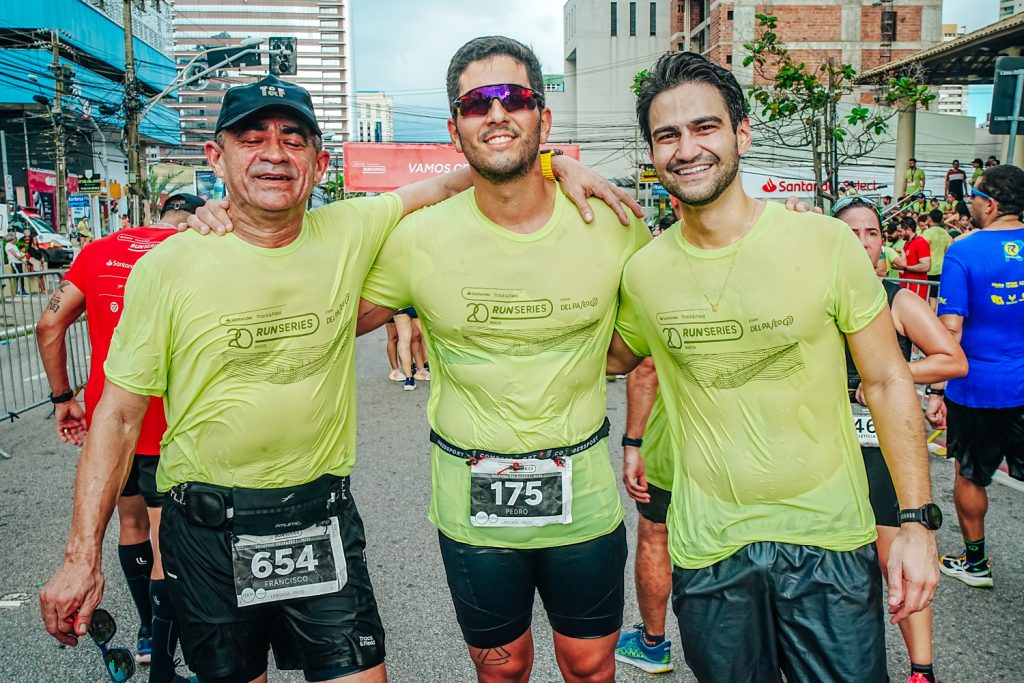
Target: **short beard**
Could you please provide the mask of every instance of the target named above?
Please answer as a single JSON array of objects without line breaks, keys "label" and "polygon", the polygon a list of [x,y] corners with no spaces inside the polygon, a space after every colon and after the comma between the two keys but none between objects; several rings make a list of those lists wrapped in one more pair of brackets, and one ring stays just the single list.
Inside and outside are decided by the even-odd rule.
[{"label": "short beard", "polygon": [[532,135],[523,135],[524,152],[518,159],[512,159],[498,165],[488,166],[477,152],[477,148],[475,144],[467,145],[459,132],[459,138],[463,148],[463,152],[469,164],[482,178],[491,183],[497,185],[505,184],[517,181],[528,175],[534,167],[539,154],[539,139],[541,127],[541,123],[539,119],[537,125]]},{"label": "short beard", "polygon": [[676,180],[667,167],[664,174],[659,173],[659,178],[664,188],[686,206],[705,206],[716,201],[735,180],[739,170],[739,155],[737,147],[730,160],[724,161],[716,156],[716,163],[713,167],[713,175],[710,187],[695,194],[686,194]]}]

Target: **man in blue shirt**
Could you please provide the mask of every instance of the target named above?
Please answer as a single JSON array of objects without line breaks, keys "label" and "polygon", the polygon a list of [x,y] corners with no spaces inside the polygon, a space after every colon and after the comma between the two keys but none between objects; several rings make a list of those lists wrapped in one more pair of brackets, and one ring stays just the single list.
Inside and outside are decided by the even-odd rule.
[{"label": "man in blue shirt", "polygon": [[966,548],[961,554],[940,556],[940,571],[969,585],[990,588],[993,584],[991,569],[985,549],[984,519],[989,504],[986,488],[1005,458],[1011,478],[1024,480],[1024,224],[1019,220],[1024,207],[1024,170],[1007,164],[988,169],[978,178],[969,204],[972,220],[981,230],[951,245],[945,258],[937,312],[945,326],[959,339],[970,364],[967,376],[949,381],[946,390],[949,453],[956,461],[954,500]]}]

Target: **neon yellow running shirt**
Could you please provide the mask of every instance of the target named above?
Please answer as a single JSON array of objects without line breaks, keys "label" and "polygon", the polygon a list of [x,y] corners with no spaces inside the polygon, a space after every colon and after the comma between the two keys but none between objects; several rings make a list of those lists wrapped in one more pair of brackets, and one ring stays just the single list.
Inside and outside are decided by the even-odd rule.
[{"label": "neon yellow running shirt", "polygon": [[168,426],[162,442],[156,486],[163,492],[185,481],[251,488],[275,488],[303,484],[326,474],[349,475],[355,462],[354,329],[362,283],[383,242],[402,216],[402,200],[395,194],[375,198],[338,202],[307,213],[299,236],[288,246],[272,249],[256,247],[231,234],[217,239],[189,232],[169,238],[137,263],[127,281],[124,313],[115,332],[105,367],[108,380],[135,394],[164,396]]},{"label": "neon yellow running shirt", "polygon": [[668,427],[668,419],[665,408],[663,396],[659,388],[646,425],[643,437],[643,445],[640,450],[644,464],[645,474],[648,483],[666,491],[671,491],[674,465],[673,450],[673,444]]},{"label": "neon yellow running shirt", "polygon": [[[448,441],[463,449],[478,448],[500,453],[519,453],[582,442],[600,427],[606,414],[605,358],[615,319],[618,280],[627,258],[651,237],[640,221],[625,229],[606,205],[593,200],[594,224],[585,225],[573,204],[559,191],[549,223],[531,234],[516,234],[497,225],[480,213],[473,189],[409,216],[390,237],[370,273],[362,297],[393,310],[414,305],[421,321],[431,363],[431,385],[427,410],[430,426]],[[470,524],[470,468],[464,460],[433,447],[430,519],[449,538],[472,545],[518,548],[552,547],[585,541],[611,532],[622,520],[623,512],[605,438],[590,449],[572,457],[572,522],[526,527],[481,527]]]},{"label": "neon yellow running shirt", "polygon": [[[635,255],[624,270],[617,329],[637,355],[653,355],[676,453],[668,524],[670,556],[682,568],[700,568],[719,562],[752,542],[769,541],[818,546],[832,550],[852,550],[875,540],[874,520],[868,497],[867,480],[848,401],[843,334],[861,330],[886,308],[885,293],[857,239],[844,223],[812,214],[797,214],[771,203],[746,237],[721,250],[702,250],[687,244],[679,232],[661,237]],[[794,265],[792,253],[808,255]]]}]

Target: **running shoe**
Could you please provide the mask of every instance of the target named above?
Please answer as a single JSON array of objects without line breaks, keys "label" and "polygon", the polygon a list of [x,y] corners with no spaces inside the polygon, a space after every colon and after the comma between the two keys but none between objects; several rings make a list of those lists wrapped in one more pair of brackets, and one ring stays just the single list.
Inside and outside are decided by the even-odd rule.
[{"label": "running shoe", "polygon": [[419,369],[414,375],[414,379],[419,380],[426,381],[430,381],[431,377],[429,371],[426,369]]},{"label": "running shoe", "polygon": [[408,377],[405,382],[402,390],[409,391],[415,390],[416,386],[414,377]]},{"label": "running shoe", "polygon": [[954,578],[972,587],[987,588],[993,588],[993,581],[989,558],[977,563],[969,563],[966,558],[966,553],[957,556],[949,555],[940,556],[939,561],[941,574]]},{"label": "running shoe", "polygon": [[151,660],[152,642],[152,635],[150,631],[145,631],[140,629],[137,641],[137,651],[135,657],[135,661],[139,664],[150,664]]},{"label": "running shoe", "polygon": [[397,382],[405,382],[407,378],[401,370],[395,369],[390,372],[389,376],[389,380]]},{"label": "running shoe", "polygon": [[643,641],[642,624],[638,624],[631,628],[622,628],[615,651],[615,659],[620,662],[632,665],[648,673],[656,674],[670,672],[674,669],[671,659],[671,642],[666,640],[655,646],[649,646]]},{"label": "running shoe", "polygon": [[906,681],[906,683],[932,683],[925,675],[921,673],[913,673]]}]

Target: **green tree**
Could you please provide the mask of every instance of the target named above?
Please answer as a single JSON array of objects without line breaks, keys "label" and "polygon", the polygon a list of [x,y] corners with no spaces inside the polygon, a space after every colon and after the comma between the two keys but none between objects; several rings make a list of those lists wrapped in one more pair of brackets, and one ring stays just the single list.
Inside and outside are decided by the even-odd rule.
[{"label": "green tree", "polygon": [[778,18],[767,14],[756,14],[760,27],[754,41],[743,44],[748,53],[743,60],[744,67],[753,65],[755,74],[763,79],[766,85],[754,85],[748,92],[752,118],[758,123],[757,132],[780,147],[810,149],[817,188],[816,204],[821,205],[823,199],[834,200],[840,167],[850,161],[865,156],[885,141],[889,126],[888,121],[897,111],[929,106],[936,96],[915,74],[907,73],[890,78],[883,100],[889,107],[873,108],[857,104],[845,115],[840,115],[838,104],[857,91],[855,68],[832,58],[810,65],[795,58],[777,33]]},{"label": "green tree", "polygon": [[173,174],[159,174],[151,171],[149,175],[145,186],[146,198],[149,202],[152,213],[156,214],[160,206],[161,199],[164,195],[169,196],[182,190],[191,184],[180,180],[184,172]]}]

